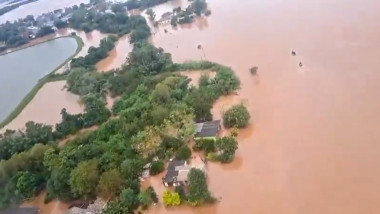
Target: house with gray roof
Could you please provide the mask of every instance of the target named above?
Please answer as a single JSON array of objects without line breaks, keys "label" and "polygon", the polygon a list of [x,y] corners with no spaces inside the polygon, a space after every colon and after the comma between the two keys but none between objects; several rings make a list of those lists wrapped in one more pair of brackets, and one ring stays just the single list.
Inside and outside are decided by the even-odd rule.
[{"label": "house with gray roof", "polygon": [[195,139],[201,139],[205,138],[210,139],[216,139],[218,136],[221,129],[221,122],[220,120],[216,120],[214,121],[210,121],[196,124],[196,130]]},{"label": "house with gray roof", "polygon": [[205,164],[203,160],[199,157],[195,157],[191,159],[191,164],[188,162],[184,160],[172,159],[169,163],[166,175],[163,179],[163,183],[165,187],[172,186],[184,186],[188,185],[188,175],[191,169],[194,168],[201,169],[199,170],[205,171]]}]

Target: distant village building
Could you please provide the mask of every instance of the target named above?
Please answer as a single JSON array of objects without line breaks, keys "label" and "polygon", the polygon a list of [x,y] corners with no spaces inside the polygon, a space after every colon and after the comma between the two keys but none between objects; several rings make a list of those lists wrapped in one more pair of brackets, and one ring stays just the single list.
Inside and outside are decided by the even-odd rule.
[{"label": "distant village building", "polygon": [[195,157],[197,158],[192,159],[190,164],[186,161],[184,160],[172,159],[169,163],[166,175],[163,179],[163,183],[165,187],[174,186],[184,186],[188,185],[188,175],[191,169],[194,168],[201,169],[199,170],[205,171],[205,164],[201,158],[199,157]]},{"label": "distant village building", "polygon": [[60,19],[61,21],[66,22],[72,17],[72,14],[67,14],[69,15],[62,16]]},{"label": "distant village building", "polygon": [[40,213],[38,208],[34,207],[12,207],[7,209],[3,211],[2,210],[2,214],[38,214]]},{"label": "distant village building", "polygon": [[44,23],[44,26],[53,27],[54,25],[54,21],[48,21]]},{"label": "distant village building", "polygon": [[40,29],[39,27],[35,26],[29,26],[28,28],[27,26],[27,30],[29,33],[36,34],[37,34]]},{"label": "distant village building", "polygon": [[161,18],[157,21],[162,24],[168,23],[170,22],[173,15],[173,13],[171,12],[167,12],[163,14],[162,14]]},{"label": "distant village building", "polygon": [[106,12],[104,13],[109,14],[114,14],[114,12],[110,9],[108,9],[104,11]]},{"label": "distant village building", "polygon": [[219,133],[221,129],[221,121],[219,120],[215,120],[217,121],[211,121],[207,122],[199,123],[196,124],[196,130],[195,139],[205,139],[203,138],[210,139],[216,139],[219,135]]},{"label": "distant village building", "polygon": [[27,27],[26,33],[28,37],[32,39],[36,38],[37,33],[39,32],[40,28],[36,26],[31,26]]}]

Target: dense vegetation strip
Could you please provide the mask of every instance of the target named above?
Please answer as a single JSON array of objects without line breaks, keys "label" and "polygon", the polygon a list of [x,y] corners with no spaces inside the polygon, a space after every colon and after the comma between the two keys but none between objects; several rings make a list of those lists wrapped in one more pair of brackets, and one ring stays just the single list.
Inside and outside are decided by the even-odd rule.
[{"label": "dense vegetation strip", "polygon": [[[0,192],[2,206],[19,201],[36,194],[43,187],[47,188],[48,194],[47,200],[54,198],[66,201],[81,199],[89,200],[97,196],[113,198],[117,201],[109,203],[107,210],[122,210],[129,214],[140,205],[149,204],[148,194],[140,190],[138,179],[142,171],[142,166],[156,158],[160,160],[167,160],[177,154],[177,150],[185,146],[194,135],[194,121],[199,120],[212,120],[210,110],[213,102],[219,96],[232,93],[239,88],[240,82],[230,69],[213,63],[205,62],[193,62],[178,64],[172,62],[170,54],[145,42],[136,43],[128,58],[129,64],[109,75],[97,73],[86,68],[76,68],[69,74],[68,88],[83,98],[86,108],[85,114],[71,115],[64,110],[62,112],[63,121],[56,125],[56,130],[52,132],[52,127],[39,124],[29,123],[25,132],[8,131],[2,138],[0,145],[5,155],[0,163],[0,185],[5,186]],[[189,79],[173,72],[184,69],[200,69],[198,68],[211,69],[217,72],[215,78],[202,76],[199,87],[189,87]],[[63,149],[57,148],[57,140],[69,134],[76,133],[79,129],[98,124],[98,129],[72,139]],[[112,113],[116,117],[110,118],[111,113],[105,107],[104,97],[108,92],[122,97],[115,103]],[[198,199],[189,192],[189,203],[196,205],[209,199],[207,194]],[[22,164],[31,159],[36,162],[33,166]],[[77,72],[82,72],[81,78],[71,78]],[[31,189],[21,189],[27,181]],[[131,81],[135,84],[120,84]],[[208,101],[208,105],[197,105]],[[31,179],[24,179],[27,175]]]}]

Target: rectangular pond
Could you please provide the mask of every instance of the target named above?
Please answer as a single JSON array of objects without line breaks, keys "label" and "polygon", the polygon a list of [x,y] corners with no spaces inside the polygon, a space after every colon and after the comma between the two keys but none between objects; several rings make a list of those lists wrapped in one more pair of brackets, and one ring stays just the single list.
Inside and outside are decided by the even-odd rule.
[{"label": "rectangular pond", "polygon": [[20,102],[31,90],[38,82],[43,77],[51,72],[76,52],[78,44],[74,38],[67,37],[53,40],[11,53],[0,56],[0,121],[3,121],[17,106]]}]

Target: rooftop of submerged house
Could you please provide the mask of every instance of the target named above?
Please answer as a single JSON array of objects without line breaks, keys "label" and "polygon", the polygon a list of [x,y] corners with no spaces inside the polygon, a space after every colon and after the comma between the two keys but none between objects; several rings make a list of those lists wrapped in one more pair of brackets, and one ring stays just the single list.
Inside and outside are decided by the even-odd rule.
[{"label": "rooftop of submerged house", "polygon": [[219,120],[214,120],[216,121],[211,121],[207,122],[199,123],[196,124],[196,133],[195,138],[200,138],[215,137],[217,136],[221,128],[221,121]]},{"label": "rooftop of submerged house", "polygon": [[188,174],[192,168],[196,168],[205,171],[205,164],[203,160],[199,157],[195,157],[191,159],[191,163],[190,164],[186,161],[182,160],[174,159],[170,161],[168,167],[167,172],[164,178],[163,177],[163,182],[165,186],[173,185],[176,186],[181,185],[185,185],[187,182]]}]

